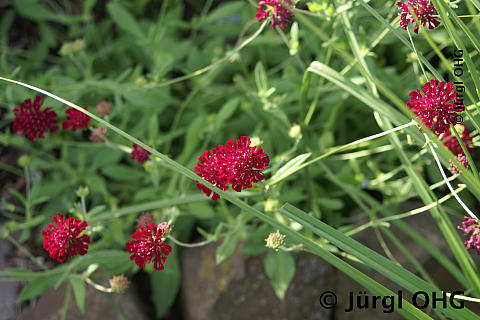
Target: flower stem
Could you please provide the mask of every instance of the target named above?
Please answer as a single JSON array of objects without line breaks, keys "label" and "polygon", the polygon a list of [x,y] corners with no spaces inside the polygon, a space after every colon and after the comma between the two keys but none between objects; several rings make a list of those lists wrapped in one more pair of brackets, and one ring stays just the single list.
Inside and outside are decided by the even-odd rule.
[{"label": "flower stem", "polygon": [[473,218],[477,220],[478,220],[477,216],[472,212],[458,196],[451,185],[446,176],[441,163],[435,151],[431,142],[426,134],[424,133],[425,139],[426,137],[426,142],[429,146],[432,153],[443,178],[450,191],[454,196],[455,198],[465,211]]}]

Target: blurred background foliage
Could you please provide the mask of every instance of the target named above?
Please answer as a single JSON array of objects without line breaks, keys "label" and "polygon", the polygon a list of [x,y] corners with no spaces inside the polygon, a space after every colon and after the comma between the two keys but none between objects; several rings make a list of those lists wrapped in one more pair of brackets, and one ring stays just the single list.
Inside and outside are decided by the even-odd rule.
[{"label": "blurred background foliage", "polygon": [[[380,132],[371,110],[345,91],[320,77],[312,76],[306,96],[306,110],[301,102],[302,82],[306,68],[316,60],[344,73],[353,82],[363,86],[367,81],[356,68],[341,16],[346,13],[356,37],[370,72],[402,101],[407,101],[409,92],[423,86],[426,81],[414,56],[394,35],[379,27],[379,23],[354,2],[317,0],[297,3],[297,8],[310,11],[318,17],[298,11],[293,25],[283,30],[273,30],[268,26],[252,41],[238,51],[238,46],[258,30],[261,24],[253,20],[258,5],[253,1],[184,0],[52,1],[19,0],[2,2],[0,10],[0,69],[3,76],[29,83],[93,111],[99,101],[110,101],[114,108],[106,120],[191,169],[204,151],[244,135],[255,139],[270,157],[270,167],[265,171],[267,179],[241,195],[248,203],[296,229],[302,226],[283,217],[275,211],[288,202],[335,227],[350,225],[367,216],[366,212],[350,215],[366,199],[375,199],[381,207],[399,213],[399,204],[417,195],[392,146],[385,137],[358,145],[355,149],[313,164],[275,184],[269,185],[269,178],[296,156],[297,165],[306,160],[308,152],[319,156],[333,148]],[[124,139],[107,130],[108,145],[89,142],[90,132],[57,131],[33,143],[11,132],[14,106],[36,94],[19,86],[1,84],[0,144],[23,151],[15,166],[2,164],[10,179],[26,178],[25,190],[11,190],[2,199],[4,216],[10,221],[3,233],[22,229],[21,243],[32,237],[41,246],[40,228],[58,211],[79,216],[80,204],[75,192],[79,187],[88,186],[87,203],[90,231],[95,238],[83,263],[85,269],[96,250],[109,249],[112,257],[99,264],[112,268],[111,274],[122,272],[132,275],[139,269],[120,251],[135,228],[138,213],[149,210],[160,221],[176,216],[172,235],[181,241],[189,242],[226,237],[217,252],[217,263],[233,253],[239,240],[247,240],[243,253],[256,254],[266,251],[264,240],[273,229],[223,200],[210,201],[194,184],[155,158],[141,166],[115,145],[132,146]],[[176,246],[163,272],[148,270],[158,317],[172,304],[179,286],[180,272]],[[442,180],[431,158],[414,145],[406,134],[400,134],[406,153],[429,185]],[[414,44],[446,79],[451,79],[447,66],[442,64],[425,40],[417,37]],[[446,57],[453,57],[453,44],[444,29],[430,33],[432,38]],[[397,16],[398,8],[389,1],[376,1],[375,8],[388,22]],[[65,279],[33,284],[33,292],[23,296],[26,300]],[[62,122],[65,117],[66,106],[46,97],[44,105],[53,107]],[[444,206],[448,213],[461,217],[458,203],[448,200]],[[72,269],[57,268],[59,273],[82,270],[82,263]],[[473,197],[462,193],[465,202],[473,206]],[[434,191],[443,196],[447,187],[441,186]],[[288,254],[284,261],[292,269]],[[468,10],[461,6],[457,12]],[[192,76],[199,69],[201,74]]]}]

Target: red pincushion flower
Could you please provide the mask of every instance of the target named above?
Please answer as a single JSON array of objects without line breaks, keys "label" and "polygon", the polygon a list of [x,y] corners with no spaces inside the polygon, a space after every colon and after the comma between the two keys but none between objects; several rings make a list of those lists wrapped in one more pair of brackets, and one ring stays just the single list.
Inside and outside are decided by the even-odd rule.
[{"label": "red pincushion flower", "polygon": [[[458,154],[456,157],[457,160],[468,170],[470,167],[467,157],[463,154]],[[449,166],[451,170],[452,170],[454,174],[460,174],[461,172],[451,159],[449,162]]]},{"label": "red pincushion flower", "polygon": [[[442,141],[444,141],[444,145],[455,155],[460,155],[458,154],[464,155],[463,149],[462,149],[460,144],[454,134],[453,135],[449,129],[448,131],[448,135],[447,133],[442,137]],[[467,131],[466,127],[463,123],[459,125],[463,127],[463,132],[461,132],[461,138],[468,152],[471,153],[473,150],[473,145],[472,138]]]},{"label": "red pincushion flower", "polygon": [[294,16],[290,8],[294,6],[293,0],[260,0],[258,3],[259,7],[258,11],[255,15],[255,19],[261,22],[268,18],[271,14],[272,17],[271,28],[275,28],[279,24],[281,29],[284,29],[287,23],[291,21]]},{"label": "red pincushion flower", "polygon": [[411,12],[414,12],[420,22],[424,27],[428,22],[428,28],[433,29],[441,23],[435,18],[436,12],[433,4],[429,4],[429,0],[409,0],[405,2],[397,2],[397,5],[401,11],[398,15],[401,15],[400,27],[405,31],[409,23],[415,24],[414,29],[414,33],[418,33],[419,26],[415,23],[415,19]]},{"label": "red pincushion flower", "polygon": [[137,220],[138,224],[138,226],[145,226],[151,224],[155,224],[155,219],[153,215],[149,213],[143,211]]},{"label": "red pincushion flower", "polygon": [[43,110],[40,109],[44,101],[41,96],[36,96],[33,105],[31,99],[27,99],[20,104],[20,108],[14,108],[13,111],[15,116],[12,130],[18,134],[25,132],[25,138],[26,138],[33,142],[38,138],[43,138],[44,132],[54,132],[59,128],[54,124],[58,123],[56,119],[57,115],[54,111],[51,111],[51,107],[48,107]]},{"label": "red pincushion flower", "polygon": [[465,235],[469,235],[471,232],[470,238],[466,241],[464,241],[464,245],[465,244],[467,249],[477,249],[478,253],[480,253],[480,221],[473,218],[467,217],[465,216],[461,226],[458,226],[458,229],[463,230]]},{"label": "red pincushion flower", "polygon": [[452,82],[440,82],[437,80],[432,80],[425,84],[422,90],[423,97],[419,89],[409,92],[410,100],[407,104],[407,106],[428,128],[433,130],[437,135],[448,131],[450,123],[455,124],[455,116],[458,116],[454,111],[455,104],[448,102],[457,100],[457,93]]},{"label": "red pincushion flower", "polygon": [[[262,171],[269,163],[269,156],[259,147],[250,147],[250,138],[243,136],[238,140],[232,140],[228,141],[225,146],[219,145],[218,150],[214,148],[210,151],[206,151],[203,155],[199,157],[197,165],[194,170],[197,174],[224,191],[228,189],[229,182],[235,191],[239,192],[243,189],[252,188],[252,183],[262,181],[264,178]],[[197,188],[201,190],[208,196],[212,195],[212,191],[205,186],[197,182]],[[220,195],[213,193],[212,200],[218,200]]]},{"label": "red pincushion flower", "polygon": [[131,237],[135,240],[129,240],[126,244],[126,250],[133,255],[129,258],[132,260],[141,268],[145,268],[145,264],[154,261],[154,268],[157,270],[163,270],[166,260],[172,249],[164,240],[165,229],[153,224],[151,224],[144,226],[139,226]]},{"label": "red pincushion flower", "polygon": [[144,149],[140,146],[136,144],[132,144],[132,146],[133,150],[132,150],[130,159],[134,160],[138,163],[142,165],[143,164],[149,159],[150,153],[150,152]]},{"label": "red pincushion flower", "polygon": [[94,143],[100,143],[105,141],[106,131],[106,129],[102,127],[94,129],[90,136],[90,140]]},{"label": "red pincushion flower", "polygon": [[[205,151],[198,159],[197,165],[194,169],[197,174],[223,191],[227,190],[230,177],[229,168],[229,164],[226,160],[227,157],[224,146],[220,145],[219,144],[218,149],[212,147],[211,151]],[[212,193],[212,191],[204,185],[197,182],[197,188],[205,193],[209,197]],[[213,192],[212,200],[216,200],[220,198],[218,194]]]},{"label": "red pincushion flower", "polygon": [[109,115],[112,109],[112,106],[110,102],[106,101],[100,101],[96,106],[96,111],[98,115],[103,116]]},{"label": "red pincushion flower", "polygon": [[84,235],[80,236],[80,233],[88,226],[87,222],[71,217],[64,219],[63,214],[59,212],[52,219],[57,225],[48,224],[46,229],[42,230],[41,234],[44,239],[43,247],[50,253],[50,257],[61,262],[65,261],[67,252],[73,257],[78,254],[85,255],[87,252],[90,239],[88,235]]},{"label": "red pincushion flower", "polygon": [[[73,132],[74,131],[78,129],[87,129],[90,121],[90,117],[82,112],[76,109],[72,108],[68,108],[66,111],[67,115],[67,120],[63,122],[62,126],[64,130],[66,130],[71,127]],[[87,106],[83,109],[88,110]]]}]

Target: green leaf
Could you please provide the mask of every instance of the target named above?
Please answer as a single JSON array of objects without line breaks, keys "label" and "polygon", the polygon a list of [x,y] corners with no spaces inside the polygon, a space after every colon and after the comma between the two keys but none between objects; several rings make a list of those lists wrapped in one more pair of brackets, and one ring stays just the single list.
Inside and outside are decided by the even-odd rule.
[{"label": "green leaf", "polygon": [[69,278],[70,282],[72,286],[75,297],[75,299],[79,310],[83,315],[85,312],[85,304],[86,292],[85,283],[81,276],[76,275]]},{"label": "green leaf", "polygon": [[271,177],[269,182],[267,184],[272,185],[284,179],[294,172],[296,168],[300,166],[303,163],[310,157],[311,153],[306,153],[296,157],[288,162],[282,167]]},{"label": "green leaf", "polygon": [[269,250],[266,256],[264,261],[265,271],[270,279],[273,288],[277,296],[280,300],[284,300],[285,294],[292,279],[293,279],[295,272],[295,262],[293,257],[289,252]]},{"label": "green leaf", "polygon": [[25,301],[38,296],[47,290],[53,287],[62,276],[62,274],[54,274],[50,276],[43,276],[33,280],[29,281],[20,294],[17,300],[19,302]]},{"label": "green leaf", "polygon": [[173,303],[180,287],[180,278],[181,273],[179,264],[178,249],[175,245],[172,245],[172,252],[169,254],[165,264],[165,269],[161,271],[155,271],[150,274],[150,282],[152,290],[153,301],[155,306],[156,314],[157,318],[161,318]]},{"label": "green leaf", "polygon": [[114,165],[102,168],[102,173],[109,177],[113,179],[120,180],[130,180],[139,179],[145,177],[145,172],[133,168],[125,165]]},{"label": "green leaf", "polygon": [[245,8],[245,3],[242,1],[236,1],[224,4],[223,4],[213,11],[207,16],[203,22],[206,23],[218,23],[220,19],[221,20],[226,19],[237,14],[244,6]]},{"label": "green leaf", "polygon": [[215,128],[219,128],[233,115],[239,105],[240,99],[237,97],[231,99],[226,103],[224,105],[217,114],[215,122]]},{"label": "green leaf", "polygon": [[239,240],[239,232],[237,231],[231,231],[224,237],[223,241],[220,246],[217,247],[216,254],[216,264],[219,264],[233,254]]},{"label": "green leaf", "polygon": [[109,14],[114,22],[118,27],[126,32],[131,34],[137,38],[142,39],[144,38],[144,34],[135,20],[135,18],[124,8],[120,4],[116,2],[111,2],[107,4],[107,10]]},{"label": "green leaf", "polygon": [[260,61],[256,64],[254,72],[257,88],[259,92],[266,92],[268,89],[268,82],[266,72],[261,61]]},{"label": "green leaf", "polygon": [[18,0],[13,2],[14,7],[20,15],[26,18],[34,21],[39,22],[47,20],[56,21],[62,21],[62,16],[56,14],[48,9],[47,7],[35,0]]}]

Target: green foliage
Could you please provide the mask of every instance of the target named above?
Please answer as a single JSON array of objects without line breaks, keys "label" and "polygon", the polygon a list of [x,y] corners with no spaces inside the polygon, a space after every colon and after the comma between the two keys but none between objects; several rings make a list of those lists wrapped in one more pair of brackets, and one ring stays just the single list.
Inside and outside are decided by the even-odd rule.
[{"label": "green foliage", "polygon": [[[478,146],[478,119],[480,43],[475,35],[480,31],[478,0],[450,3],[433,0],[442,25],[434,30],[420,28],[419,35],[400,29],[397,7],[390,1],[298,1],[297,10],[291,29],[271,30],[268,22],[251,24],[257,8],[247,1],[85,1],[81,3],[22,0],[7,4],[0,21],[0,76],[15,79],[50,92],[44,103],[58,114],[60,127],[66,115],[67,102],[90,108],[91,128],[106,127],[108,142],[93,144],[89,139],[91,131],[58,131],[31,143],[10,130],[16,105],[37,93],[2,81],[0,88],[0,145],[28,153],[15,165],[0,162],[0,169],[27,182],[24,189],[11,188],[1,203],[11,219],[0,232],[7,240],[16,231],[21,231],[19,246],[31,238],[41,247],[40,231],[57,211],[80,218],[85,213],[92,242],[87,255],[69,259],[62,266],[43,271],[13,270],[0,271],[1,277],[27,282],[18,301],[31,299],[68,281],[80,312],[85,311],[85,278],[96,275],[110,276],[123,273],[129,276],[138,271],[124,245],[135,229],[140,212],[148,211],[155,216],[156,222],[173,220],[174,236],[203,244],[221,240],[215,255],[217,264],[229,258],[239,246],[244,254],[264,254],[266,236],[277,229],[287,236],[285,247],[297,246],[318,255],[375,294],[390,295],[390,290],[364,274],[362,266],[373,268],[407,290],[441,291],[414,256],[409,254],[389,228],[394,224],[459,281],[469,295],[480,297],[480,280],[477,269],[454,226],[465,213],[456,201],[438,201],[449,193],[425,143],[425,136],[410,122],[413,117],[405,106],[410,91],[419,89],[430,79],[465,82],[465,122]],[[243,135],[251,137],[271,157],[263,181],[240,193],[222,192],[192,172],[200,154]],[[178,246],[167,240],[173,248],[163,271],[148,269],[157,319],[173,305],[181,282]],[[454,257],[436,247],[404,220],[400,204],[415,199],[422,201],[436,222]],[[265,270],[279,299],[283,299],[295,272],[294,255],[282,249],[266,251]],[[370,228],[387,235],[422,275],[422,279],[393,262],[388,254],[376,253],[353,239],[358,230]],[[480,200],[480,184],[477,173],[469,170],[454,179],[466,185],[459,195],[470,209]],[[436,152],[446,169],[455,156],[426,128],[422,129],[436,146]],[[435,318],[478,319],[469,309],[456,310],[434,310]],[[133,142],[151,152],[150,160],[141,166],[129,157]],[[452,76],[455,49],[464,50],[464,75],[459,79]],[[407,303],[399,313],[407,319],[430,319],[430,315]],[[196,188],[195,180],[220,193],[222,200],[212,201]],[[95,106],[99,101],[111,101],[113,108],[110,116],[96,117]],[[87,186],[89,193],[83,204],[74,191]],[[358,228],[360,220],[369,221]]]}]

